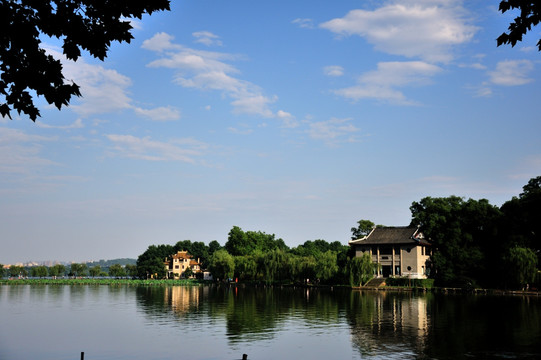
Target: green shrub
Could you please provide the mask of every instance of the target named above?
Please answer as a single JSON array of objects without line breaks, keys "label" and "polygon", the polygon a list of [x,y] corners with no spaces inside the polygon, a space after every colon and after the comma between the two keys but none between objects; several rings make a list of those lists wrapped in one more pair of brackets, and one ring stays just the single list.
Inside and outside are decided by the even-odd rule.
[{"label": "green shrub", "polygon": [[389,286],[403,287],[420,288],[433,288],[434,283],[434,279],[413,279],[402,277],[398,278],[390,278],[386,280],[386,285]]}]

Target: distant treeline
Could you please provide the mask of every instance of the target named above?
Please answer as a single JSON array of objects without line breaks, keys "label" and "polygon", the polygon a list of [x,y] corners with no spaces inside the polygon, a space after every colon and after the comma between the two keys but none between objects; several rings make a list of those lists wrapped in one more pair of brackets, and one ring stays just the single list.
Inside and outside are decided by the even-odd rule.
[{"label": "distant treeline", "polygon": [[31,277],[39,278],[50,277],[54,278],[59,277],[84,277],[88,276],[95,277],[103,277],[107,276],[116,277],[136,277],[136,259],[124,258],[109,260],[101,260],[96,262],[76,263],[71,263],[70,265],[58,264],[51,266],[46,266],[42,265],[36,266],[20,266],[12,265],[9,269],[5,269],[0,263],[0,277],[22,278]]}]

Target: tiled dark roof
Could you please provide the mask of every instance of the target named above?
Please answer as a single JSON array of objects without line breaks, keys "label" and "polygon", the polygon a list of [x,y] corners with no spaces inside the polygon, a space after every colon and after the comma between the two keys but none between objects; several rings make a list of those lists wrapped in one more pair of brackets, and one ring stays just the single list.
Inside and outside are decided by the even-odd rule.
[{"label": "tiled dark roof", "polygon": [[425,240],[418,239],[419,235],[417,227],[377,227],[366,237],[361,239],[353,240],[349,242],[352,245],[363,245],[406,244],[417,244],[421,243],[426,246],[430,244]]}]

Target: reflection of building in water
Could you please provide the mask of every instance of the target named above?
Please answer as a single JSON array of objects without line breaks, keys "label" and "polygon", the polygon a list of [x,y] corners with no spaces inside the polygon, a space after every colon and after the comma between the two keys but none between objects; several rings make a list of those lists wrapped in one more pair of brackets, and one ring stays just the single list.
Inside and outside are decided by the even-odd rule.
[{"label": "reflection of building in water", "polygon": [[198,287],[173,286],[165,289],[164,296],[164,300],[165,304],[169,304],[173,312],[180,315],[186,313],[192,309],[196,308],[199,304],[200,292],[200,288]]},{"label": "reflection of building in water", "polygon": [[349,317],[352,328],[352,342],[360,349],[361,353],[370,353],[377,351],[379,355],[384,355],[386,349],[394,351],[399,348],[407,353],[408,350],[418,353],[416,349],[424,349],[429,329],[429,321],[426,297],[400,294],[381,293],[369,294],[358,292],[351,295],[359,297],[352,302]]}]

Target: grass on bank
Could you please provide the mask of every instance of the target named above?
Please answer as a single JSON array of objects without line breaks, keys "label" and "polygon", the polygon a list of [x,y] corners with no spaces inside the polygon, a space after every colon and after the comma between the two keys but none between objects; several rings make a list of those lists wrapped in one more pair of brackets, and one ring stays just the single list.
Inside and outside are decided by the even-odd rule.
[{"label": "grass on bank", "polygon": [[132,279],[97,278],[61,278],[57,279],[0,279],[0,284],[5,285],[84,285],[122,285],[145,286],[160,286],[181,285],[185,286],[190,285],[197,285],[209,283],[209,281],[194,279],[157,280],[151,279],[146,280]]}]

